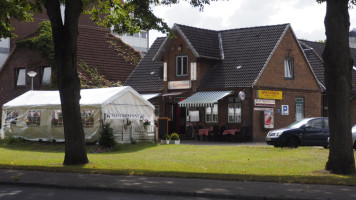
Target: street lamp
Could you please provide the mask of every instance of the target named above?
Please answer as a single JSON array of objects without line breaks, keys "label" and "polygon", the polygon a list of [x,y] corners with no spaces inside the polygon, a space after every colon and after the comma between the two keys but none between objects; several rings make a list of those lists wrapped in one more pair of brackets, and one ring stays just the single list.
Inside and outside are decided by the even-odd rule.
[{"label": "street lamp", "polygon": [[26,74],[30,77],[31,77],[31,90],[33,90],[33,79],[37,74],[38,73],[34,71],[30,71]]}]

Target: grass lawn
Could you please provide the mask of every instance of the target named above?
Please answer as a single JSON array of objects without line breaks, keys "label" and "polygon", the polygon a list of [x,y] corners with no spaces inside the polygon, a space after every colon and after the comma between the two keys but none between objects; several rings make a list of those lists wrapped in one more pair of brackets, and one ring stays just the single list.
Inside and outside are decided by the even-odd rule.
[{"label": "grass lawn", "polygon": [[229,180],[252,181],[267,181],[278,182],[356,185],[356,174],[347,176],[330,174],[323,170],[328,156],[328,149],[309,147],[300,147],[296,149],[282,148],[276,148],[269,146],[235,146],[203,145],[166,145],[150,144],[118,145],[109,151],[101,152],[96,145],[87,145],[88,155],[90,163],[80,166],[63,166],[62,164],[64,157],[64,144],[30,142],[20,141],[9,144],[2,141],[0,144],[0,168],[55,171],[66,172],[97,173],[133,175],[159,176],[208,178]]}]

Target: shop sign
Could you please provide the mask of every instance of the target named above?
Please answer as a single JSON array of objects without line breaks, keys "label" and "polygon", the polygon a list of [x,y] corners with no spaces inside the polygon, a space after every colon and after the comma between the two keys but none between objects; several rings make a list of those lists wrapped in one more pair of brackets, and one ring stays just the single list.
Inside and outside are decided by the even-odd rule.
[{"label": "shop sign", "polygon": [[255,99],[255,106],[260,107],[275,107],[275,100],[267,99]]},{"label": "shop sign", "polygon": [[282,105],[282,113],[280,114],[285,115],[289,115],[289,105]]},{"label": "shop sign", "polygon": [[121,114],[109,113],[105,113],[106,120],[107,119],[122,119],[139,120],[144,120],[144,114]]},{"label": "shop sign", "polygon": [[184,81],[169,81],[168,84],[168,89],[190,89],[191,87],[190,80],[186,80]]},{"label": "shop sign", "polygon": [[282,91],[278,91],[266,90],[257,90],[257,97],[260,99],[269,99],[282,100]]}]

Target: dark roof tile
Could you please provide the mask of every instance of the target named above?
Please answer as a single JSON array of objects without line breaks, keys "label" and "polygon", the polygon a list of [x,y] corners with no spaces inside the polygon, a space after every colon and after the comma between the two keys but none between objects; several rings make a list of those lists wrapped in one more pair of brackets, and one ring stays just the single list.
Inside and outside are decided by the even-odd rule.
[{"label": "dark roof tile", "polygon": [[126,81],[124,85],[126,86],[130,86],[139,92],[161,92],[163,89],[163,62],[155,61],[151,61],[164,41],[166,39],[162,37],[163,38],[157,38],[148,51]]}]

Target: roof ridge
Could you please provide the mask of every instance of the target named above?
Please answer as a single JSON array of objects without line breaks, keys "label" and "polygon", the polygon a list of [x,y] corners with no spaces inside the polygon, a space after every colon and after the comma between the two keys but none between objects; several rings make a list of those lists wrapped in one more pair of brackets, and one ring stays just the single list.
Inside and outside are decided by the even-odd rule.
[{"label": "roof ridge", "polygon": [[251,29],[262,28],[266,28],[281,26],[287,26],[292,24],[289,23],[285,23],[283,24],[269,25],[259,26],[243,27],[239,28],[235,28],[223,30],[220,31],[222,32],[231,31],[240,30]]},{"label": "roof ridge", "polygon": [[224,29],[216,30],[203,28],[190,26],[191,25],[187,25],[175,23],[173,26],[182,26],[194,29],[197,29],[207,31],[211,31],[219,33],[219,32],[232,31],[237,30],[252,29],[257,28],[272,27],[281,26],[285,26],[292,25],[289,23],[278,24],[272,25],[266,25],[256,26],[244,27],[238,28]]}]

